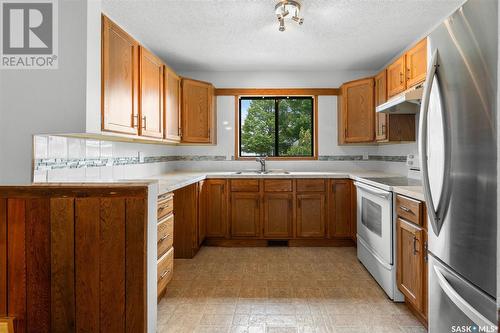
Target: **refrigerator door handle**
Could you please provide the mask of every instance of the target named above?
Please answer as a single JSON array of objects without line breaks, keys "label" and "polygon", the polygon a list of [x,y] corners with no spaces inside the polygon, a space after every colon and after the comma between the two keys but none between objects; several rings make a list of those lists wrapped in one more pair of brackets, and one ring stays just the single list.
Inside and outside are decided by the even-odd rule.
[{"label": "refrigerator door handle", "polygon": [[[425,83],[424,88],[421,109],[419,135],[419,146],[424,194],[428,214],[434,234],[439,235],[442,225],[443,218],[445,213],[445,203],[449,198],[449,181],[450,157],[448,156],[450,151],[449,146],[449,141],[447,133],[448,129],[445,120],[444,109],[441,104],[440,110],[443,121],[444,153],[445,157],[444,162],[444,172],[443,181],[439,203],[435,206],[432,196],[429,177],[427,148],[428,146],[428,117],[429,107],[433,83],[438,74],[437,70],[439,66],[438,61],[438,50],[435,50],[432,56],[427,74],[427,79]],[[439,90],[439,80],[436,79],[436,84]]]},{"label": "refrigerator door handle", "polygon": [[449,298],[465,315],[477,325],[481,327],[497,327],[479,312],[475,309],[463,298],[459,294],[450,284],[446,279],[438,266],[434,266],[435,273],[438,279],[438,282],[441,288]]}]

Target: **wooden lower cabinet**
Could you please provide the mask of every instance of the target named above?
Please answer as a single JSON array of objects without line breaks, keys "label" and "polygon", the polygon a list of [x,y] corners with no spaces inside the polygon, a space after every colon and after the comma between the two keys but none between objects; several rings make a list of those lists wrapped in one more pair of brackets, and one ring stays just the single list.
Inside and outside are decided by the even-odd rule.
[{"label": "wooden lower cabinet", "polygon": [[207,202],[208,198],[207,193],[207,181],[203,180],[198,183],[198,219],[197,242],[200,247],[206,237],[207,227]]},{"label": "wooden lower cabinet", "polygon": [[206,196],[206,237],[219,238],[228,237],[228,232],[227,199],[227,180],[221,179],[207,179],[205,182],[203,192]]},{"label": "wooden lower cabinet", "polygon": [[352,227],[353,223],[352,208],[352,202],[351,198],[352,194],[351,187],[352,181],[343,179],[341,180],[331,180],[329,186],[328,219],[329,217],[328,226],[328,238],[343,237],[350,238],[353,232]]},{"label": "wooden lower cabinet", "polygon": [[175,220],[174,227],[174,238],[175,258],[193,258],[199,249],[198,234],[199,225],[198,214],[198,184],[193,184],[177,190],[174,193]]},{"label": "wooden lower cabinet", "polygon": [[260,193],[251,193],[237,192],[231,194],[230,206],[231,214],[231,236],[234,237],[253,237],[252,238],[260,236]]},{"label": "wooden lower cabinet", "polygon": [[[197,248],[207,239],[208,244],[265,244],[269,240],[296,240],[296,244],[311,244],[308,240],[323,239],[322,244],[349,245],[355,238],[355,193],[353,182],[349,179],[246,179],[209,179],[198,183],[198,220],[196,232]],[[175,245],[177,258],[183,252]]]},{"label": "wooden lower cabinet", "polygon": [[297,206],[296,217],[296,236],[300,238],[324,238],[325,236],[325,194],[323,193],[304,193],[296,195],[296,202]]},{"label": "wooden lower cabinet", "polygon": [[273,239],[287,239],[293,237],[293,194],[289,193],[265,193],[263,197],[263,234],[264,238]]},{"label": "wooden lower cabinet", "polygon": [[[423,223],[425,216],[419,216],[417,221],[410,221],[402,217],[398,211],[396,226],[396,251],[397,268],[396,275],[398,288],[404,294],[406,302],[423,324],[427,326],[427,311],[428,301],[427,292],[428,288],[427,273],[426,245],[427,239],[426,224]],[[419,207],[423,205],[421,202],[398,195],[396,199],[398,203],[405,201],[418,202]]]}]

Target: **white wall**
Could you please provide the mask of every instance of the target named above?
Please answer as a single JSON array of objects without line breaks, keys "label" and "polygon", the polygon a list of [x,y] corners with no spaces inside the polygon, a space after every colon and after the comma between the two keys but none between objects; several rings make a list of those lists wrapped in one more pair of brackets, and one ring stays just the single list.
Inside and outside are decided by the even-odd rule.
[{"label": "white wall", "polygon": [[[87,17],[94,17],[100,15],[100,1],[82,1],[60,0],[58,9],[59,17],[59,68],[55,70],[1,70],[0,77],[0,162],[2,168],[0,174],[0,183],[6,184],[27,183],[31,182],[32,164],[32,135],[39,133],[78,133],[85,132],[87,100],[87,71],[96,75],[100,72],[94,67],[97,63],[95,53],[91,62],[87,68],[87,50],[99,48],[100,38],[95,35],[87,35]],[[96,107],[94,96],[94,101],[89,107]],[[95,27],[88,32],[94,34]],[[95,81],[93,87],[95,95]]]},{"label": "white wall", "polygon": [[[352,72],[341,71],[337,72],[288,72],[284,73],[274,72],[186,72],[181,75],[211,82],[218,88],[303,88],[338,87],[344,82],[372,75],[372,72]],[[318,101],[318,155],[362,155],[366,158],[370,155],[377,155],[400,156],[418,152],[416,143],[388,145],[340,146],[337,142],[337,96],[319,96]],[[217,101],[218,142],[216,146],[201,147],[191,146],[182,146],[176,149],[177,155],[210,155],[225,156],[228,160],[234,158],[235,150],[235,100],[233,96],[218,96]],[[378,169],[384,169],[398,173],[406,173],[406,163],[390,162],[343,161],[329,162],[322,161],[280,162],[269,162],[271,167],[286,168],[291,170],[304,169],[308,170],[365,168]],[[177,163],[179,168],[198,169],[232,169],[246,167],[255,168],[255,162],[183,162]]]}]

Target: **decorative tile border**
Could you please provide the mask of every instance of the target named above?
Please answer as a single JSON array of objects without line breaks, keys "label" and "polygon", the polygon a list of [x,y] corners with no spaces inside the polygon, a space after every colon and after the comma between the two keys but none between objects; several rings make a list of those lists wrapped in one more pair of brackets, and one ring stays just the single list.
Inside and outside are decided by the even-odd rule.
[{"label": "decorative tile border", "polygon": [[407,156],[392,156],[374,155],[369,155],[367,160],[376,161],[395,162],[406,162],[407,160]]},{"label": "decorative tile border", "polygon": [[[227,159],[226,156],[216,155],[186,155],[184,156],[153,156],[145,157],[141,160],[137,157],[116,157],[88,159],[35,159],[34,164],[34,169],[38,171],[58,169],[90,168],[95,167],[134,165],[139,164],[160,163],[176,161],[233,161],[233,159]],[[406,156],[395,156],[369,155],[367,159],[363,159],[363,155],[320,155],[318,161],[373,161],[396,162],[406,162]]]}]

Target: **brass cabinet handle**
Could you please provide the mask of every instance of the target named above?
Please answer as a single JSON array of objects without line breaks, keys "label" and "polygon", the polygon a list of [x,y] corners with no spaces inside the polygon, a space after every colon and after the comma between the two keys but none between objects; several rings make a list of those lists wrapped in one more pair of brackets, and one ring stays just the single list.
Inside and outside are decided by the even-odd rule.
[{"label": "brass cabinet handle", "polygon": [[168,234],[164,236],[158,240],[159,243],[162,242],[170,237],[170,234]]},{"label": "brass cabinet handle", "polygon": [[132,126],[133,128],[137,128],[138,126],[138,115],[136,114],[132,116]]},{"label": "brass cabinet handle", "polygon": [[413,255],[416,255],[418,252],[416,246],[417,239],[415,235],[413,238]]},{"label": "brass cabinet handle", "polygon": [[400,206],[399,208],[404,211],[407,212],[411,212],[411,209],[408,208],[404,206]]},{"label": "brass cabinet handle", "polygon": [[402,72],[400,72],[400,84],[403,84],[404,82],[404,73]]},{"label": "brass cabinet handle", "polygon": [[167,270],[163,272],[160,277],[160,280],[164,278],[169,272],[170,274],[170,270]]}]

